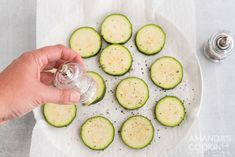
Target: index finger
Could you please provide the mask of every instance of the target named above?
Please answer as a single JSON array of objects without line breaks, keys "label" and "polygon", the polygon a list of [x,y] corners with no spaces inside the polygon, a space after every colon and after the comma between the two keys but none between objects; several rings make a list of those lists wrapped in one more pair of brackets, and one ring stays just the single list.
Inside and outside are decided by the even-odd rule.
[{"label": "index finger", "polygon": [[50,62],[55,62],[59,60],[64,60],[69,62],[70,61],[76,62],[81,64],[84,65],[82,59],[79,54],[73,51],[73,50],[62,45],[57,45],[53,46],[49,46],[38,49],[35,53],[37,59],[41,65],[41,66],[45,66]]}]

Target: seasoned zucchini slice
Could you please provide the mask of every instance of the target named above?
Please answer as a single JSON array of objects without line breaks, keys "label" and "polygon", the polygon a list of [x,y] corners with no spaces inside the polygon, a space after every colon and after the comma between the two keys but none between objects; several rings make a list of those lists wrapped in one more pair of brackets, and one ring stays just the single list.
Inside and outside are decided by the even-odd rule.
[{"label": "seasoned zucchini slice", "polygon": [[183,75],[183,67],[180,62],[176,59],[172,57],[168,56],[164,56],[159,58],[151,65],[150,74],[150,76],[152,80],[157,86],[162,88],[165,89],[170,89],[174,88],[182,81]]},{"label": "seasoned zucchini slice", "polygon": [[87,147],[94,150],[103,150],[109,146],[112,142],[114,138],[115,131],[113,125],[107,118],[100,116],[96,116],[88,119],[84,122],[81,128],[81,132],[80,133],[82,140]]},{"label": "seasoned zucchini slice", "polygon": [[147,85],[142,79],[135,77],[129,77],[120,81],[116,89],[116,93],[115,94],[118,101],[121,106],[127,109],[136,109],[142,107],[147,101],[149,97],[149,90]]},{"label": "seasoned zucchini slice", "polygon": [[132,63],[132,56],[128,49],[121,45],[115,44],[107,47],[102,51],[99,60],[99,62],[103,71],[110,75],[116,76],[120,76],[123,75],[128,72],[131,67]]},{"label": "seasoned zucchini slice", "polygon": [[76,105],[63,105],[51,103],[46,103],[43,107],[43,113],[44,117],[48,124],[49,124],[55,127],[65,127],[69,125],[73,121],[76,116],[77,108],[76,110]]},{"label": "seasoned zucchini slice", "polygon": [[149,24],[140,28],[137,33],[135,39],[136,45],[139,51],[146,55],[153,55],[161,51],[165,44],[165,41],[166,37],[165,33],[161,27],[157,25],[153,24]]},{"label": "seasoned zucchini slice", "polygon": [[164,97],[158,101],[157,105],[156,103],[155,112],[156,118],[162,125],[172,127],[179,125],[183,120],[185,116],[185,109],[182,101],[178,98],[174,96],[166,96]]},{"label": "seasoned zucchini slice", "polygon": [[144,148],[149,145],[152,141],[154,136],[154,128],[150,120],[145,117],[140,115],[136,115],[129,118],[124,122],[121,128],[121,137],[123,142],[129,147],[135,149],[140,149]]},{"label": "seasoned zucchini slice", "polygon": [[80,54],[82,58],[88,58],[97,55],[99,51],[101,48],[102,44],[100,35],[98,34],[94,28],[90,27],[81,27],[79,28],[73,32],[69,40],[69,44],[71,48],[72,49]]},{"label": "seasoned zucchini slice", "polygon": [[89,71],[88,70],[87,75],[91,77],[96,81],[97,87],[96,93],[93,100],[90,101],[85,103],[85,105],[89,105],[94,104],[102,100],[105,94],[106,90],[106,86],[104,80],[101,75],[100,75],[97,73],[93,71]]},{"label": "seasoned zucchini slice", "polygon": [[125,43],[131,38],[132,32],[132,26],[129,20],[125,15],[119,14],[112,14],[108,16],[107,16],[102,23],[101,28],[101,34],[104,40],[109,43],[116,44],[121,44]]}]

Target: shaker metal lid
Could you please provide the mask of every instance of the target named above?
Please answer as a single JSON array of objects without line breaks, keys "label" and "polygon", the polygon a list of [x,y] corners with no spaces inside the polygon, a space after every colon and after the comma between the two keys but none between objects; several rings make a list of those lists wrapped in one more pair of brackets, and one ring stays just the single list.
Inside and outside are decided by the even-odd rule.
[{"label": "shaker metal lid", "polygon": [[57,88],[64,89],[70,89],[75,87],[77,82],[77,80],[81,80],[78,78],[81,78],[84,73],[83,69],[78,65],[80,64],[74,63],[64,63],[66,64],[62,64],[58,69],[55,74],[54,83],[54,84]]},{"label": "shaker metal lid", "polygon": [[223,36],[217,39],[217,44],[218,48],[224,50],[230,48],[228,47],[232,47],[230,46],[232,41],[232,40],[230,36],[224,35],[226,36]]}]

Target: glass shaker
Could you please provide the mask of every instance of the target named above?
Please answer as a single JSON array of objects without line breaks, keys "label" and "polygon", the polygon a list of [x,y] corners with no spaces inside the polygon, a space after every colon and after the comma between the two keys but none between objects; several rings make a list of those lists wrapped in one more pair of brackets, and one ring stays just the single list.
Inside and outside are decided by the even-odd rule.
[{"label": "glass shaker", "polygon": [[96,83],[94,79],[87,75],[83,69],[80,64],[76,63],[65,63],[64,65],[63,63],[55,73],[54,86],[60,89],[73,89],[77,90],[80,94],[80,102],[83,103],[88,102],[94,99],[97,88],[97,87]]},{"label": "glass shaker", "polygon": [[215,62],[219,62],[224,59],[225,59],[231,54],[235,51],[234,42],[234,37],[231,32],[225,30],[221,30],[221,31],[216,32],[211,36],[206,44],[205,43],[204,52],[205,55],[210,61]]}]

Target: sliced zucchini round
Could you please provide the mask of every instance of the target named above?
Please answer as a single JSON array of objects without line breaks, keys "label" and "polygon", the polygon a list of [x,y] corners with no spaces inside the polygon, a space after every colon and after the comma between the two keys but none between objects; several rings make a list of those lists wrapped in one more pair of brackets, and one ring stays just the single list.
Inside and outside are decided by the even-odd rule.
[{"label": "sliced zucchini round", "polygon": [[109,146],[112,142],[114,138],[115,131],[113,125],[107,118],[100,116],[96,116],[88,119],[82,125],[80,134],[83,142],[88,148],[95,150],[103,150]]},{"label": "sliced zucchini round", "polygon": [[155,107],[155,112],[156,118],[162,125],[172,127],[179,125],[183,120],[185,116],[185,109],[182,101],[178,98],[174,96],[166,96],[159,100]]},{"label": "sliced zucchini round", "polygon": [[162,88],[165,89],[172,89],[174,88],[182,81],[183,77],[183,67],[181,63],[176,59],[172,57],[168,56],[164,56],[159,58],[151,65],[150,74],[150,76],[152,80],[157,86]]},{"label": "sliced zucchini round", "polygon": [[147,146],[152,142],[154,135],[154,128],[151,122],[148,118],[145,117],[140,115],[136,115],[136,116],[129,117],[122,125],[121,130],[121,136],[122,140],[125,144],[131,148],[136,149],[141,149]]},{"label": "sliced zucchini round", "polygon": [[120,76],[123,75],[128,72],[131,67],[132,63],[132,56],[128,49],[122,45],[114,44],[106,47],[101,53],[99,60],[99,62],[103,71],[110,75],[116,76]]},{"label": "sliced zucchini round", "polygon": [[125,43],[131,38],[132,32],[132,25],[129,20],[125,15],[119,14],[111,14],[104,19],[101,26],[101,34],[104,40],[109,43],[116,44],[121,44]]},{"label": "sliced zucchini round", "polygon": [[82,58],[88,58],[94,56],[98,53],[101,48],[102,44],[100,35],[97,32],[94,28],[90,27],[81,27],[79,28],[73,32],[69,40],[69,44],[71,48],[72,49],[80,54]]},{"label": "sliced zucchini round", "polygon": [[76,105],[63,105],[51,103],[46,103],[43,107],[43,113],[44,117],[48,124],[55,127],[65,127],[72,123],[73,120],[75,119],[77,110]]},{"label": "sliced zucchini round", "polygon": [[149,90],[147,84],[142,79],[135,77],[129,77],[120,81],[118,85],[117,86],[115,95],[120,105],[126,109],[131,109],[131,110],[139,108],[143,106],[147,101],[149,97]]},{"label": "sliced zucchini round", "polygon": [[166,35],[162,28],[160,26],[153,24],[149,24],[140,28],[137,32],[135,40],[136,44],[137,47],[139,51],[146,55],[153,55],[161,51],[165,44]]},{"label": "sliced zucchini round", "polygon": [[96,93],[94,99],[90,101],[85,103],[85,105],[89,105],[94,104],[102,100],[104,96],[106,91],[106,87],[105,82],[101,75],[100,75],[97,73],[93,71],[89,71],[88,70],[87,75],[91,77],[95,80],[97,84],[97,88]]}]

